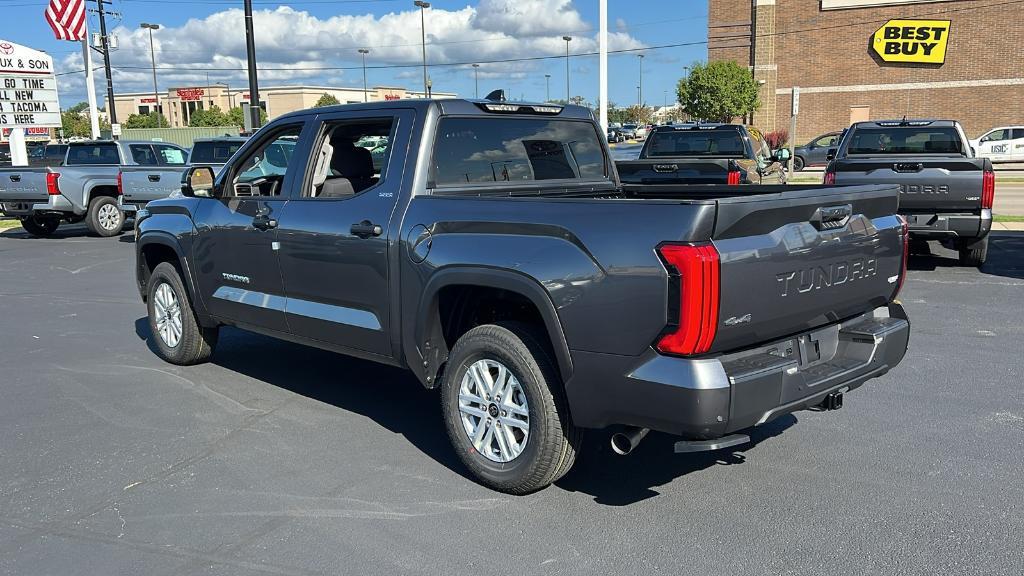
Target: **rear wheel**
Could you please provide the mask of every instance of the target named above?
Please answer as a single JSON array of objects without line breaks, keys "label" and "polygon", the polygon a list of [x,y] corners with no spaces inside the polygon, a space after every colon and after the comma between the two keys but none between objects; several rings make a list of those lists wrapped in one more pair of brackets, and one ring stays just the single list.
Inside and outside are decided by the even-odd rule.
[{"label": "rear wheel", "polygon": [[60,225],[60,219],[52,217],[29,216],[21,218],[21,226],[31,235],[37,237],[46,237],[52,235]]},{"label": "rear wheel", "polygon": [[115,198],[107,196],[96,196],[90,202],[86,217],[86,225],[93,234],[105,237],[115,236],[121,232],[124,222],[124,214],[119,207]]},{"label": "rear wheel", "polygon": [[560,379],[541,337],[528,325],[516,323],[477,326],[462,336],[453,348],[441,387],[443,413],[449,437],[460,459],[480,482],[494,489],[511,494],[524,494],[544,488],[564,475],[574,462],[580,442],[580,432],[571,422]]},{"label": "rear wheel", "polygon": [[959,263],[964,266],[979,267],[983,265],[987,257],[988,241],[988,237],[980,241],[964,242],[958,245],[959,259]]},{"label": "rear wheel", "polygon": [[158,354],[165,361],[179,365],[189,365],[204,362],[210,357],[216,345],[219,332],[217,328],[206,328],[200,325],[190,304],[186,290],[176,268],[170,262],[163,262],[156,266],[151,275],[147,287],[147,303],[150,328]]},{"label": "rear wheel", "polygon": [[805,162],[803,158],[797,155],[793,160],[793,171],[798,172],[803,170],[805,166]]}]

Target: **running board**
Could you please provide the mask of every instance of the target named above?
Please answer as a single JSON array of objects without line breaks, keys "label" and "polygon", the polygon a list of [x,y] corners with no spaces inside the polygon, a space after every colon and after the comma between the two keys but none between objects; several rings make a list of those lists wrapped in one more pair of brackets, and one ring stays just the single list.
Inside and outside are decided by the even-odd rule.
[{"label": "running board", "polygon": [[748,435],[740,434],[735,434],[710,440],[692,441],[677,441],[674,448],[675,453],[692,453],[697,452],[712,451],[749,443],[751,440]]}]

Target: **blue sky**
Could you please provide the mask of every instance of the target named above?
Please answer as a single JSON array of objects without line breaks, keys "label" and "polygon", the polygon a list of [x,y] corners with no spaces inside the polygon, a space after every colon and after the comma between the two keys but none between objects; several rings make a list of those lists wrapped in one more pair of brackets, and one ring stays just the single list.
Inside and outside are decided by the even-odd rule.
[{"label": "blue sky", "polygon": [[[545,98],[545,74],[550,74],[551,98],[564,98],[565,86],[564,35],[572,36],[570,54],[597,51],[598,4],[597,0],[435,0],[426,15],[428,61],[458,64],[430,67],[434,89],[472,97],[474,88],[472,62],[480,62],[480,94],[501,86],[513,97],[533,100]],[[421,87],[419,13],[410,0],[254,0],[257,46],[261,85],[306,84],[362,86],[357,47],[368,47],[368,84]],[[152,90],[148,36],[138,27],[141,22],[159,23],[163,28],[155,34],[159,87],[203,86],[209,81],[241,86],[246,83],[242,0],[115,0],[110,8],[122,15],[107,22],[118,36],[121,48],[113,54],[115,92]],[[669,103],[683,66],[705,58],[707,0],[609,0],[609,18],[612,49],[645,50],[613,55],[609,58],[611,102],[621,105],[637,103],[638,53],[644,53],[644,100],[650,105],[661,105],[667,96]],[[56,41],[42,15],[48,0],[3,0],[0,4],[8,24],[4,39],[52,53],[59,73],[82,69],[79,44]],[[598,88],[597,56],[571,57],[571,93],[596,101]],[[84,99],[83,73],[60,76],[61,101],[64,107]],[[97,74],[98,97],[103,98],[102,72]],[[90,16],[90,31],[98,31],[97,18]],[[690,45],[659,49],[648,48],[672,44]]]}]

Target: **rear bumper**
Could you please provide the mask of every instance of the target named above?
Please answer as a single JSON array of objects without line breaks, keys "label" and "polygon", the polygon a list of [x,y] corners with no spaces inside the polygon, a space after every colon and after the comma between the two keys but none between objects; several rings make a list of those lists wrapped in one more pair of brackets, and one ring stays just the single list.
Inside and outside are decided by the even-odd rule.
[{"label": "rear bumper", "polygon": [[991,209],[983,209],[980,215],[976,214],[909,214],[905,216],[908,220],[909,230],[912,237],[930,239],[969,238],[983,238],[991,231],[992,217]]},{"label": "rear bumper", "polygon": [[50,195],[45,199],[36,198],[14,199],[0,199],[0,210],[4,215],[16,217],[38,215],[54,215],[63,217],[80,214],[73,205],[66,197],[61,195]]},{"label": "rear bumper", "polygon": [[853,390],[872,378],[883,375],[905,357],[911,327],[901,306],[894,303],[878,311],[808,333],[716,358],[693,359],[663,356],[651,350],[637,357],[573,351],[574,374],[565,385],[574,422],[581,427],[600,428],[614,424],[625,424],[662,431],[692,439],[710,439],[761,424],[788,413],[815,406],[832,392]]}]

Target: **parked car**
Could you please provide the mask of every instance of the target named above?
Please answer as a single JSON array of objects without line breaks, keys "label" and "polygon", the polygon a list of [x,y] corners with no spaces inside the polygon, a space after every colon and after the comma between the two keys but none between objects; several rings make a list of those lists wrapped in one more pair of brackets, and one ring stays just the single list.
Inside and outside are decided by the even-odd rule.
[{"label": "parked car", "polygon": [[612,128],[608,128],[607,133],[607,143],[618,143],[625,142],[626,138],[623,134],[619,129]]},{"label": "parked car", "polygon": [[18,217],[26,231],[35,236],[47,236],[53,233],[62,222],[85,222],[92,233],[102,236],[113,236],[120,232],[124,222],[124,212],[120,206],[123,172],[146,177],[142,184],[131,188],[139,193],[165,196],[180,186],[180,177],[187,160],[187,152],[179,146],[165,143],[125,141],[87,141],[68,144],[63,161],[52,166],[18,167],[0,169],[0,210],[4,215]]},{"label": "parked car", "polygon": [[623,124],[619,130],[619,131],[626,139],[631,140],[636,139],[637,135],[637,124]]},{"label": "parked car", "polygon": [[638,160],[615,162],[622,183],[629,184],[782,184],[786,182],[783,164],[789,157],[788,149],[770,150],[762,134],[756,128],[731,124],[703,123],[699,124],[680,124],[656,127],[641,149]]},{"label": "parked car", "polygon": [[959,123],[951,120],[890,120],[854,123],[841,140],[838,150],[829,153],[835,158],[827,166],[824,180],[825,184],[899,184],[901,192],[900,213],[908,220],[911,237],[920,240],[937,240],[958,251],[960,263],[967,266],[980,266],[986,260],[995,188],[995,176],[991,160],[973,157],[968,141]]},{"label": "parked car", "polygon": [[837,147],[842,131],[835,131],[818,136],[805,145],[794,148],[793,171],[800,171],[809,166],[822,166],[826,165],[828,161],[827,156],[828,150]]},{"label": "parked car", "polygon": [[969,142],[977,157],[987,158],[994,162],[1024,162],[1024,126],[1012,126],[992,129],[976,139]]},{"label": "parked car", "polygon": [[[680,436],[676,452],[711,450],[749,442],[747,429],[799,409],[838,409],[845,393],[897,366],[906,352],[910,324],[896,298],[905,275],[905,223],[897,216],[898,190],[894,185],[841,187],[807,186],[792,191],[771,187],[703,187],[698,200],[688,186],[653,186],[644,196],[621,188],[607,147],[589,109],[573,106],[448,99],[386,102],[305,110],[276,118],[245,144],[216,177],[210,167],[189,168],[178,197],[154,201],[139,213],[136,229],[137,287],[148,308],[155,352],[170,364],[195,364],[211,357],[221,325],[231,325],[408,369],[428,388],[438,388],[448,435],[457,455],[480,482],[517,495],[545,487],[569,471],[580,448],[580,429],[626,425],[612,440],[615,451],[628,453],[650,428]],[[389,135],[390,148],[379,171],[353,140],[368,134]],[[273,175],[259,169],[269,149],[299,139],[287,165]]]}]

